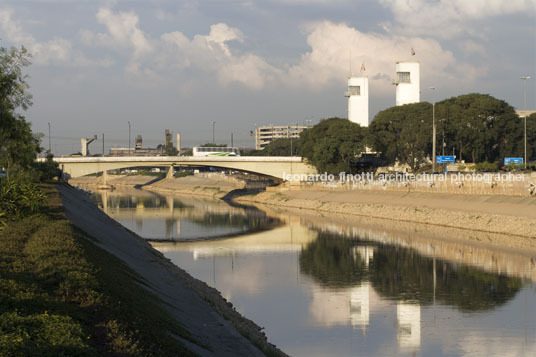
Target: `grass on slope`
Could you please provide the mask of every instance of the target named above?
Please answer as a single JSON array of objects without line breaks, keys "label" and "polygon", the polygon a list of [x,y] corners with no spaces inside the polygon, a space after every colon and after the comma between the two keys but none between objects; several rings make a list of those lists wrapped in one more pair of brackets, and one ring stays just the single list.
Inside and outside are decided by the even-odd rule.
[{"label": "grass on slope", "polygon": [[131,356],[193,355],[174,336],[178,336],[194,342],[187,331],[169,316],[156,297],[143,288],[143,280],[116,258],[92,243],[92,238],[77,229],[64,218],[58,193],[52,186],[45,186],[49,200],[49,211],[11,222],[0,233],[0,356],[78,356],[106,355]]}]

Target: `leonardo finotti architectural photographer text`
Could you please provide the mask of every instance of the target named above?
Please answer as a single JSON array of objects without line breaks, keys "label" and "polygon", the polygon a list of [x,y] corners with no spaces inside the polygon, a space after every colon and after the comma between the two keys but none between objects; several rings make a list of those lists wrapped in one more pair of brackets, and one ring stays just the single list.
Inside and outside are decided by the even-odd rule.
[{"label": "leonardo finotti architectural photographer text", "polygon": [[337,175],[325,173],[312,175],[302,174],[291,174],[283,173],[283,180],[287,181],[320,182],[369,182],[373,181],[392,182],[482,182],[486,183],[499,182],[521,182],[525,180],[524,174],[502,173],[455,173],[431,174],[427,173],[417,174],[392,173],[376,175],[372,172],[356,174],[349,174],[342,172]]}]

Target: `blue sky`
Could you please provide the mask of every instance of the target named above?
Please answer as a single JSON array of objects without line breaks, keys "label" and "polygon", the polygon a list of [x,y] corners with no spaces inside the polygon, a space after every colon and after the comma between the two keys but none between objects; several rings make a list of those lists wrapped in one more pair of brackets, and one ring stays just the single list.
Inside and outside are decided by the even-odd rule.
[{"label": "blue sky", "polygon": [[[370,82],[370,116],[395,104],[395,90],[391,83],[395,77],[395,61],[418,60],[421,64],[421,100],[432,101],[471,92],[488,93],[521,109],[523,94],[521,76],[532,76],[527,83],[527,108],[536,108],[536,0],[435,0],[353,0],[177,1],[162,0],[136,1],[2,0],[0,4],[0,40],[3,47],[25,45],[33,56],[28,72],[35,105],[26,113],[35,130],[48,134],[48,122],[52,127],[52,148],[57,155],[79,151],[79,137],[105,134],[105,146],[126,146],[128,142],[128,120],[132,125],[132,136],[143,134],[144,146],[153,146],[163,141],[164,128],[183,133],[183,145],[190,146],[212,141],[212,122],[216,121],[216,142],[229,143],[232,132],[238,146],[254,146],[249,133],[257,125],[301,123],[330,116],[347,116],[347,105],[344,96],[351,58],[356,73],[364,62]],[[92,152],[100,152],[103,142],[96,142]]]}]

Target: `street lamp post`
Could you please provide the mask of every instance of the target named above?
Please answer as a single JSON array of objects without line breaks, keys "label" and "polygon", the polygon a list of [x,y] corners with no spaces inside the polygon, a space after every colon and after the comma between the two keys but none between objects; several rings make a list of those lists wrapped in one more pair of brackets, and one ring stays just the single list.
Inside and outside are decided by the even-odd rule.
[{"label": "street lamp post", "polygon": [[[432,142],[433,146],[432,151],[433,167],[432,172],[435,173],[436,163],[436,133],[435,114],[435,101],[432,103],[433,107],[433,119],[433,127]],[[435,87],[431,87],[428,89],[435,90]]]},{"label": "street lamp post", "polygon": [[[525,166],[525,170],[527,167],[527,116],[525,112],[524,114],[524,152],[525,160],[524,158]],[[526,109],[526,84],[527,80],[531,78],[530,76],[523,76],[519,78],[523,81],[524,85],[523,86],[524,97],[523,102],[523,110],[525,111]]]},{"label": "street lamp post", "polygon": [[130,121],[128,121],[129,131],[129,139],[128,154],[130,157],[131,153],[131,125]]},{"label": "street lamp post", "polygon": [[213,121],[212,126],[213,126],[212,131],[212,145],[215,146],[215,121]]},{"label": "street lamp post", "polygon": [[48,130],[49,138],[48,137],[49,141],[48,139],[49,143],[49,153],[53,153],[51,151],[51,126],[49,121],[48,126]]},{"label": "street lamp post", "polygon": [[524,146],[525,166],[524,164],[526,170],[527,167],[527,117],[525,113],[524,120]]}]

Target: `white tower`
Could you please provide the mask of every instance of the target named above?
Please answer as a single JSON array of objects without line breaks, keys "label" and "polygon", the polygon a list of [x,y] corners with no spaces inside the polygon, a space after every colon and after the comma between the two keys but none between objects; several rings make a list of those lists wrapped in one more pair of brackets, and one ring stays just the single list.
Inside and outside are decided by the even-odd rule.
[{"label": "white tower", "polygon": [[395,84],[396,84],[396,106],[407,104],[420,102],[420,71],[419,73],[420,66],[419,62],[396,62],[396,70],[397,76]]},{"label": "white tower", "polygon": [[348,90],[345,94],[348,99],[348,119],[353,122],[359,124],[363,127],[368,127],[369,123],[368,92],[368,77],[363,76],[357,77],[351,76],[348,80]]}]

